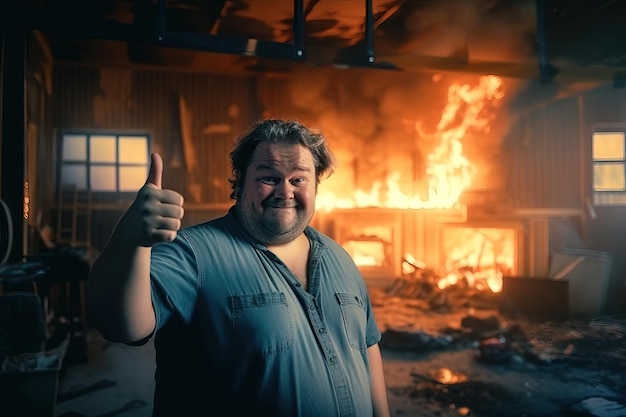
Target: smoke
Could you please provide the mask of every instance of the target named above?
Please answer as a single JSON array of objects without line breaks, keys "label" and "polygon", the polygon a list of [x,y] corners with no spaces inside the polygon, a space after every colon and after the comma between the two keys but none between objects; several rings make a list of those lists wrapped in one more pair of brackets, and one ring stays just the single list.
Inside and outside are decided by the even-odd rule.
[{"label": "smoke", "polygon": [[[437,126],[450,99],[448,89],[453,84],[467,84],[469,89],[479,85],[481,76],[472,74],[419,73],[358,68],[341,69],[330,67],[299,66],[287,80],[290,114],[323,131],[336,155],[339,163],[334,175],[323,183],[323,187],[340,189],[343,194],[350,194],[357,190],[369,190],[393,174],[398,174],[401,190],[408,195],[425,194],[427,185],[427,171],[428,157],[440,145],[441,137]],[[491,160],[497,160],[502,136],[506,127],[506,112],[501,108],[486,108],[483,116],[489,119],[489,126],[468,129],[463,140],[466,155],[479,167],[478,176],[491,176]],[[276,115],[270,104],[266,111],[270,114]]]},{"label": "smoke", "polygon": [[531,0],[446,0],[415,2],[409,11],[404,12],[404,27],[402,31],[401,50],[406,53],[441,57],[460,56],[479,61],[510,61],[521,62],[535,59],[537,25],[536,20],[536,2]]},{"label": "smoke", "polygon": [[[368,190],[395,173],[399,173],[401,190],[409,195],[425,192],[428,157],[438,145],[437,125],[448,102],[448,89],[453,83],[467,84],[471,88],[479,84],[482,74],[436,72],[432,71],[414,72],[361,68],[316,67],[296,65],[290,78],[279,80],[289,93],[289,116],[296,117],[322,130],[331,144],[339,163],[334,175],[321,186],[340,190],[344,195],[359,190]],[[472,60],[526,60],[533,56],[535,24],[534,1],[514,1],[457,0],[453,1],[425,1],[404,3],[409,7],[388,23],[397,28],[398,18],[403,18],[402,38],[381,26],[386,34],[382,42],[394,42],[407,53],[435,56],[450,56],[461,50]],[[504,79],[503,84],[504,99],[498,108],[488,108],[490,123],[488,127],[468,129],[462,141],[465,156],[478,167],[474,189],[494,189],[503,186],[501,143],[509,127],[505,104],[519,86],[520,80]],[[269,103],[264,103],[269,114],[280,112]]]}]

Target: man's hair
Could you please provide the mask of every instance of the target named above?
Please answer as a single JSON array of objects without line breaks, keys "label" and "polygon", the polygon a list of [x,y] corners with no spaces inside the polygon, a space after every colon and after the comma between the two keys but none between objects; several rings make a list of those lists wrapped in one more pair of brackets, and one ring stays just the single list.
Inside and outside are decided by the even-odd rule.
[{"label": "man's hair", "polygon": [[313,156],[317,186],[323,176],[328,176],[332,174],[335,161],[334,155],[330,149],[323,134],[308,128],[299,121],[291,120],[265,119],[256,123],[245,133],[236,140],[233,150],[229,153],[232,173],[232,177],[228,180],[232,189],[230,199],[237,199],[241,190],[251,158],[258,144],[263,142],[276,144],[295,145],[301,145],[310,150]]}]

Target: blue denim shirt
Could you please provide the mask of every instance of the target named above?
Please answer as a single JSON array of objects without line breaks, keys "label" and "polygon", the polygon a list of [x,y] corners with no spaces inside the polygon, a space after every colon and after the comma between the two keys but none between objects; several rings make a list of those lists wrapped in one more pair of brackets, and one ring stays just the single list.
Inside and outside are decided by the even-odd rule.
[{"label": "blue denim shirt", "polygon": [[252,240],[241,226],[232,207],[225,217],[181,230],[174,242],[156,245],[152,251],[152,291],[157,320],[155,344],[157,351],[156,385],[154,415],[196,415],[213,415],[293,417],[372,416],[372,409],[367,348],[380,340],[381,334],[374,318],[366,287],[358,270],[347,252],[334,241],[309,226],[305,232],[311,243],[308,291],[304,288],[283,262],[264,246]]}]

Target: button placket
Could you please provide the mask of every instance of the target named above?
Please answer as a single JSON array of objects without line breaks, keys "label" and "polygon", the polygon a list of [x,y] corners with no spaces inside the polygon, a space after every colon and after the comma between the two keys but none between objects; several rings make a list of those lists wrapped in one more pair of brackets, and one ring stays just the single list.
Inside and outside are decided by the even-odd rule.
[{"label": "button placket", "polygon": [[340,408],[339,413],[340,416],[353,416],[354,412],[346,375],[344,370],[338,358],[336,349],[330,333],[329,333],[320,313],[316,306],[315,301],[311,301],[308,305],[309,309],[305,309],[309,318],[313,328],[316,329],[315,335],[323,349],[324,355],[337,395],[337,400]]},{"label": "button placket", "polygon": [[[302,304],[305,313],[309,318],[309,322],[314,335],[322,348],[324,358],[329,371],[331,380],[336,392],[337,403],[339,408],[339,416],[344,417],[354,417],[354,407],[346,373],[338,357],[334,342],[322,317],[323,317],[318,302],[315,298],[318,293],[321,278],[319,275],[319,260],[325,248],[317,242],[312,240],[311,255],[312,260],[309,271],[309,292],[304,291],[299,281],[289,281],[297,296]],[[291,273],[286,266],[279,260],[278,264],[289,274]]]}]

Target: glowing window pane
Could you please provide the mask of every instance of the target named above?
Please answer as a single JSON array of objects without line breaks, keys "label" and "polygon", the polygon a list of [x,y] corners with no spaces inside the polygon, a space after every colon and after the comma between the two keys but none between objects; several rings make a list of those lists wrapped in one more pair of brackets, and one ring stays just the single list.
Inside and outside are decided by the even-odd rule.
[{"label": "glowing window pane", "polygon": [[82,190],[87,190],[86,175],[86,167],[83,165],[63,165],[61,175],[61,180],[62,184],[67,185],[71,185],[76,186],[77,189]]},{"label": "glowing window pane", "polygon": [[593,134],[592,149],[593,159],[596,160],[620,161],[625,159],[625,134],[622,132],[596,132]]},{"label": "glowing window pane", "polygon": [[119,140],[120,151],[119,156],[119,160],[120,164],[148,164],[148,147],[147,138],[144,136],[121,136]]},{"label": "glowing window pane", "polygon": [[87,155],[87,144],[85,135],[64,135],[63,140],[63,144],[62,157],[63,161],[86,161]]},{"label": "glowing window pane", "polygon": [[342,245],[348,252],[358,266],[383,266],[385,263],[385,250],[384,243],[379,240],[349,240]]},{"label": "glowing window pane", "polygon": [[116,172],[114,166],[90,166],[90,183],[92,191],[116,191]]},{"label": "glowing window pane", "polygon": [[626,190],[626,180],[624,164],[620,162],[616,163],[612,162],[600,163],[598,162],[594,163],[593,172],[593,185],[595,191],[622,191]]},{"label": "glowing window pane", "polygon": [[137,191],[145,184],[148,173],[148,167],[120,167],[120,178],[119,191]]},{"label": "glowing window pane", "polygon": [[116,140],[115,136],[105,136],[95,135],[90,137],[90,162],[105,163],[115,163],[116,159]]}]

